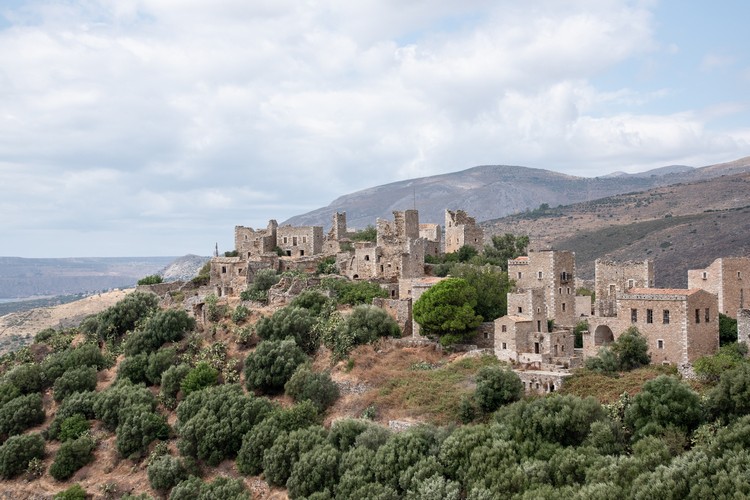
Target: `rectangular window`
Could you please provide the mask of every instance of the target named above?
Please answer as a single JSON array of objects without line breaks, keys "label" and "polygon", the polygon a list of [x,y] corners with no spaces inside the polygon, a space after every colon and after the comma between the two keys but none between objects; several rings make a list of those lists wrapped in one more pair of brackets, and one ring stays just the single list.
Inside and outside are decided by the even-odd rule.
[{"label": "rectangular window", "polygon": [[657,342],[657,348],[660,349],[664,349],[664,341],[662,339],[658,339]]},{"label": "rectangular window", "polygon": [[663,310],[663,324],[669,324],[670,322],[670,311],[668,310]]},{"label": "rectangular window", "polygon": [[636,323],[637,321],[637,309],[631,309],[631,323]]},{"label": "rectangular window", "polygon": [[706,280],[707,278],[707,272],[703,272],[702,275],[702,279]]},{"label": "rectangular window", "polygon": [[520,305],[517,309],[518,309],[518,313],[523,313],[523,309]]},{"label": "rectangular window", "polygon": [[562,293],[562,289],[560,286],[558,290],[559,294],[560,296]]},{"label": "rectangular window", "polygon": [[569,296],[571,292],[571,288],[569,287],[567,287],[567,293]]},{"label": "rectangular window", "polygon": [[538,279],[540,279],[540,281],[543,277],[543,273],[542,271],[538,271]]},{"label": "rectangular window", "polygon": [[566,303],[563,302],[562,305],[562,311],[565,312],[566,310]]},{"label": "rectangular window", "polygon": [[307,243],[307,237],[305,236],[302,237],[302,242],[305,243]]},{"label": "rectangular window", "polygon": [[507,349],[507,345],[504,341],[501,345],[501,347],[503,350]]},{"label": "rectangular window", "polygon": [[522,277],[522,272],[517,272],[517,279],[519,279],[519,281]]},{"label": "rectangular window", "polygon": [[700,323],[700,309],[695,309],[695,322],[696,324]]},{"label": "rectangular window", "polygon": [[501,327],[501,331],[503,332],[507,332],[507,325],[502,325]]},{"label": "rectangular window", "polygon": [[647,313],[646,322],[649,324],[653,323],[653,310],[651,309],[647,309]]},{"label": "rectangular window", "polygon": [[538,320],[537,323],[537,332],[541,332],[541,321]]},{"label": "rectangular window", "polygon": [[634,281],[633,279],[629,279],[628,282],[628,287],[629,289],[634,287]]},{"label": "rectangular window", "polygon": [[488,332],[484,332],[484,339],[487,340],[489,339],[489,334]]},{"label": "rectangular window", "polygon": [[706,323],[710,322],[710,310],[709,308],[705,308],[705,321]]},{"label": "rectangular window", "polygon": [[226,274],[227,270],[226,272],[226,266],[222,266],[221,270],[222,274]]},{"label": "rectangular window", "polygon": [[616,293],[616,287],[614,284],[610,284],[609,287],[609,296],[613,297]]}]

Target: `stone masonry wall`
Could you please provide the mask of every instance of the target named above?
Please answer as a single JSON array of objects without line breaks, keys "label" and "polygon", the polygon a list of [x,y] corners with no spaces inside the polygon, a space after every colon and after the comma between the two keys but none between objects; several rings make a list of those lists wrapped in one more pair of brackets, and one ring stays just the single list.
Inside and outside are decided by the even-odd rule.
[{"label": "stone masonry wall", "polygon": [[653,262],[649,260],[641,261],[631,261],[619,262],[597,259],[595,263],[595,292],[596,298],[595,311],[598,316],[613,316],[616,312],[616,300],[618,296],[631,288],[649,288],[654,286],[654,277]]},{"label": "stone masonry wall", "polygon": [[477,225],[475,219],[469,216],[463,210],[451,211],[446,209],[445,216],[445,253],[451,253],[455,252],[464,245],[470,246],[481,252],[484,246],[484,234],[482,228]]}]

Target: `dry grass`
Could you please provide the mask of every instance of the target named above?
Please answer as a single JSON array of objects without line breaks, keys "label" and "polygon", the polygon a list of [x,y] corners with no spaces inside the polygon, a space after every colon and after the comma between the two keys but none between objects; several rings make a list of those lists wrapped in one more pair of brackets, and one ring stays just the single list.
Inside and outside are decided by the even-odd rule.
[{"label": "dry grass", "polygon": [[617,400],[622,393],[626,392],[632,396],[640,392],[644,383],[661,375],[675,373],[675,367],[651,365],[628,372],[622,372],[616,377],[609,376],[583,369],[577,371],[569,378],[565,382],[560,392],[581,397],[593,396],[603,404],[610,403]]},{"label": "dry grass", "polygon": [[347,373],[347,362],[341,362],[334,369],[333,378],[340,382],[355,383],[367,389],[358,394],[345,394],[332,409],[330,419],[360,416],[365,409],[372,406],[376,409],[377,420],[384,422],[391,420],[419,421],[442,425],[458,422],[458,412],[461,398],[473,391],[475,374],[481,367],[500,363],[493,356],[470,357],[459,355],[444,355],[430,347],[404,348],[385,342],[377,346],[361,346],[350,355],[355,365]]}]

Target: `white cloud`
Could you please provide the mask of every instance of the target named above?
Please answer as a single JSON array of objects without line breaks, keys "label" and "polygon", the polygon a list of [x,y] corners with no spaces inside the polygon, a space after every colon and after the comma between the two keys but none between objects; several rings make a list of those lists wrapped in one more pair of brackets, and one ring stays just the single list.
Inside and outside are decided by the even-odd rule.
[{"label": "white cloud", "polygon": [[[28,4],[8,14],[14,25],[0,32],[0,163],[0,183],[1,207],[15,214],[14,223],[3,222],[1,230],[29,223],[42,228],[47,220],[70,226],[128,224],[147,218],[146,226],[214,220],[230,230],[234,224],[264,225],[269,217],[281,219],[323,205],[342,193],[398,179],[462,169],[478,164],[510,163],[549,168],[576,168],[576,173],[596,175],[605,167],[619,168],[623,163],[644,165],[678,158],[716,155],[748,147],[746,132],[713,132],[704,125],[707,117],[689,108],[669,113],[648,112],[648,105],[672,94],[667,84],[645,90],[633,88],[598,89],[592,82],[598,75],[627,61],[649,56],[666,45],[656,38],[652,2],[617,0],[538,1],[522,4],[513,1],[423,2],[319,0],[315,2],[220,0],[213,2],[174,0],[101,1]],[[14,251],[1,246],[0,254]]]}]

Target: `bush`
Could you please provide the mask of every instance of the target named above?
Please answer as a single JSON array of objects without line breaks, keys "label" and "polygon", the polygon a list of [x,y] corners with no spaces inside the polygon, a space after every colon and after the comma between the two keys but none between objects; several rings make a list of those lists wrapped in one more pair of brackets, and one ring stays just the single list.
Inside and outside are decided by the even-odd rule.
[{"label": "bush", "polygon": [[180,364],[178,365],[172,366],[162,373],[161,382],[161,396],[168,399],[176,399],[183,379],[191,370],[188,364]]},{"label": "bush", "polygon": [[338,301],[343,304],[348,304],[353,306],[363,304],[371,304],[373,299],[377,297],[384,298],[388,298],[388,292],[380,287],[377,283],[366,281],[359,281],[353,282],[336,278],[328,279],[323,278],[323,285],[332,291]]},{"label": "bush", "polygon": [[232,314],[232,321],[237,324],[239,324],[245,321],[249,314],[249,311],[247,307],[241,304],[237,306]]},{"label": "bush", "polygon": [[341,452],[346,452],[354,446],[358,436],[370,428],[372,424],[360,419],[343,418],[337,420],[332,423],[328,437],[329,442]]},{"label": "bush", "polygon": [[620,370],[629,371],[642,366],[650,364],[650,358],[648,354],[648,340],[640,333],[636,327],[631,326],[622,334],[618,338],[611,347],[612,351],[618,356]]},{"label": "bush", "polygon": [[268,340],[261,342],[253,353],[249,354],[245,362],[245,376],[247,388],[251,390],[260,390],[267,393],[275,393],[280,392],[299,366],[307,360],[307,356],[291,338],[285,340],[273,341]]},{"label": "bush", "polygon": [[718,382],[722,374],[731,370],[744,363],[747,352],[747,345],[743,343],[731,343],[722,346],[715,355],[702,356],[695,361],[693,365],[695,372],[703,381],[711,383]]},{"label": "bush", "polygon": [[80,414],[75,414],[63,420],[60,426],[59,439],[62,442],[76,439],[85,433],[90,430],[90,425],[86,417]]},{"label": "bush", "polygon": [[180,439],[178,446],[182,454],[204,460],[211,465],[216,465],[224,459],[236,455],[243,440],[243,436],[260,422],[271,412],[272,404],[266,399],[244,394],[239,385],[229,385],[213,386],[191,394],[177,407],[177,428]]},{"label": "bush", "polygon": [[738,337],[737,320],[726,315],[719,313],[719,323],[720,345],[724,346],[724,345],[737,342]]},{"label": "bush", "polygon": [[145,377],[150,385],[157,385],[161,383],[163,373],[170,368],[176,365],[177,359],[177,354],[174,348],[163,348],[149,355],[148,360],[148,365],[145,371]]},{"label": "bush", "polygon": [[141,330],[135,332],[129,336],[125,343],[125,353],[128,355],[134,355],[145,352],[148,353],[156,351],[163,345],[168,342],[176,342],[182,339],[186,332],[195,328],[195,320],[182,310],[170,309],[156,312],[145,324]]},{"label": "bush", "polygon": [[59,481],[64,481],[68,479],[77,471],[82,467],[90,462],[93,458],[92,452],[95,447],[95,441],[88,435],[84,435],[75,440],[69,441],[62,444],[56,454],[54,463],[50,467],[49,471],[53,478]]},{"label": "bush", "polygon": [[139,385],[134,385],[127,380],[121,381],[110,387],[105,391],[96,394],[93,406],[96,418],[102,421],[106,428],[111,431],[115,431],[123,418],[127,415],[128,409],[131,407],[144,405],[154,412],[156,408],[156,400],[150,391],[143,386]]},{"label": "bush", "polygon": [[127,332],[135,329],[138,323],[144,319],[158,308],[158,298],[154,293],[137,291],[130,294],[113,306],[100,313],[97,319],[97,334],[100,339],[105,340],[118,340]]},{"label": "bush", "polygon": [[334,301],[317,290],[305,290],[292,300],[289,306],[305,309],[309,312],[311,316],[316,317],[320,316],[323,311],[327,310]]},{"label": "bush", "polygon": [[180,386],[185,396],[187,396],[191,393],[217,384],[218,380],[218,371],[205,362],[201,362],[196,365],[196,367],[189,371],[182,381]]},{"label": "bush", "polygon": [[263,452],[263,463],[264,475],[269,484],[279,486],[284,486],[291,475],[292,469],[302,453],[309,451],[326,442],[326,430],[319,426],[311,426],[290,432],[283,432],[277,437],[272,446]]},{"label": "bush", "polygon": [[165,491],[169,490],[188,477],[187,471],[180,459],[169,455],[162,455],[154,460],[148,465],[147,470],[150,485],[154,490]]},{"label": "bush", "polygon": [[339,398],[339,390],[337,385],[332,381],[329,373],[315,373],[307,366],[302,366],[296,371],[285,385],[285,392],[297,402],[308,400],[312,402],[320,413],[324,412],[328,408]]},{"label": "bush", "polygon": [[59,493],[54,496],[54,500],[86,500],[88,495],[86,491],[80,484],[76,483],[65,490]]},{"label": "bush", "polygon": [[26,363],[16,367],[5,375],[4,382],[9,383],[18,388],[21,394],[28,394],[42,391],[45,387],[43,371],[40,365],[35,363]]},{"label": "bush", "polygon": [[301,454],[298,460],[294,465],[290,476],[286,484],[290,497],[296,498],[309,496],[316,492],[321,492],[325,490],[332,491],[338,480],[338,469],[340,454],[331,444],[325,443],[318,446],[311,450]]},{"label": "bush", "polygon": [[55,381],[53,389],[54,397],[55,401],[60,402],[68,396],[76,392],[81,392],[92,391],[96,388],[97,382],[97,371],[95,367],[91,366],[85,366],[68,370]]},{"label": "bush", "polygon": [[39,433],[10,437],[0,448],[0,475],[5,479],[11,479],[26,470],[30,461],[35,458],[42,459],[45,453],[45,443],[43,438]]},{"label": "bush", "polygon": [[663,375],[645,383],[641,392],[634,397],[632,403],[625,413],[625,421],[628,426],[635,431],[636,436],[643,436],[662,432],[666,429],[674,427],[684,432],[692,431],[702,422],[702,411],[699,396],[686,385],[673,377]]},{"label": "bush", "polygon": [[80,415],[87,419],[91,419],[95,417],[94,406],[94,402],[97,396],[96,392],[91,391],[75,393],[67,397],[58,408],[54,419],[47,431],[48,439],[57,439],[61,430],[62,424],[66,419],[75,415]]},{"label": "bush", "polygon": [[486,414],[496,410],[501,406],[520,400],[524,392],[523,384],[517,374],[510,370],[490,366],[479,369],[476,381],[477,385],[475,395],[478,405]]},{"label": "bush", "polygon": [[712,418],[721,420],[725,424],[750,413],[750,364],[744,363],[721,374],[719,384],[708,393],[706,404],[709,413]]},{"label": "bush", "polygon": [[389,336],[396,337],[400,336],[401,330],[395,321],[383,310],[374,306],[362,305],[355,307],[351,314],[345,319],[336,314],[331,316],[326,326],[322,328],[322,339],[327,348],[331,350],[336,360],[345,358],[352,349],[358,345],[373,342],[381,337]]},{"label": "bush", "polygon": [[137,285],[151,285],[158,284],[163,282],[163,278],[159,275],[157,274],[153,274],[155,275],[150,275],[145,277],[138,280]]},{"label": "bush", "polygon": [[299,347],[309,354],[314,353],[318,345],[318,340],[314,334],[313,326],[315,322],[309,311],[305,309],[297,307],[285,307],[277,311],[269,318],[261,318],[256,325],[256,331],[259,337],[264,340],[278,341],[283,340],[289,337],[293,338]]},{"label": "bush", "polygon": [[332,256],[330,257],[326,257],[325,259],[318,263],[315,274],[319,275],[322,274],[338,274],[338,268],[336,264],[336,258]]},{"label": "bush", "polygon": [[500,267],[488,265],[480,266],[468,264],[457,264],[450,271],[451,276],[464,279],[476,292],[477,302],[475,308],[475,312],[482,317],[486,323],[507,314],[507,294],[510,289],[510,284],[507,273],[503,271]]},{"label": "bush", "polygon": [[275,270],[271,269],[260,269],[255,275],[252,285],[252,290],[264,292],[267,291],[272,287],[279,282],[280,278],[277,274]]},{"label": "bush", "polygon": [[46,417],[42,408],[42,396],[38,393],[33,393],[23,396],[17,397],[0,407],[0,437],[1,439],[21,433],[27,429],[43,422]]},{"label": "bush", "polygon": [[63,375],[67,370],[76,369],[87,366],[95,367],[97,371],[109,366],[109,363],[99,349],[97,345],[87,343],[75,348],[56,353],[49,356],[40,364],[44,373],[45,386],[52,386],[56,379]]},{"label": "bush", "polygon": [[283,432],[289,432],[318,424],[319,417],[313,403],[306,401],[287,409],[276,409],[262,421],[250,429],[242,438],[242,444],[237,455],[237,468],[243,475],[258,475],[262,470],[262,463],[264,451],[272,447],[276,439]]},{"label": "bush", "polygon": [[21,395],[21,391],[15,385],[8,382],[0,383],[0,407],[4,405],[8,402],[12,400]]},{"label": "bush", "polygon": [[166,440],[169,435],[169,428],[164,417],[155,412],[150,404],[139,404],[130,406],[121,412],[116,432],[117,438],[117,449],[122,457],[143,456],[150,443],[157,439]]}]

